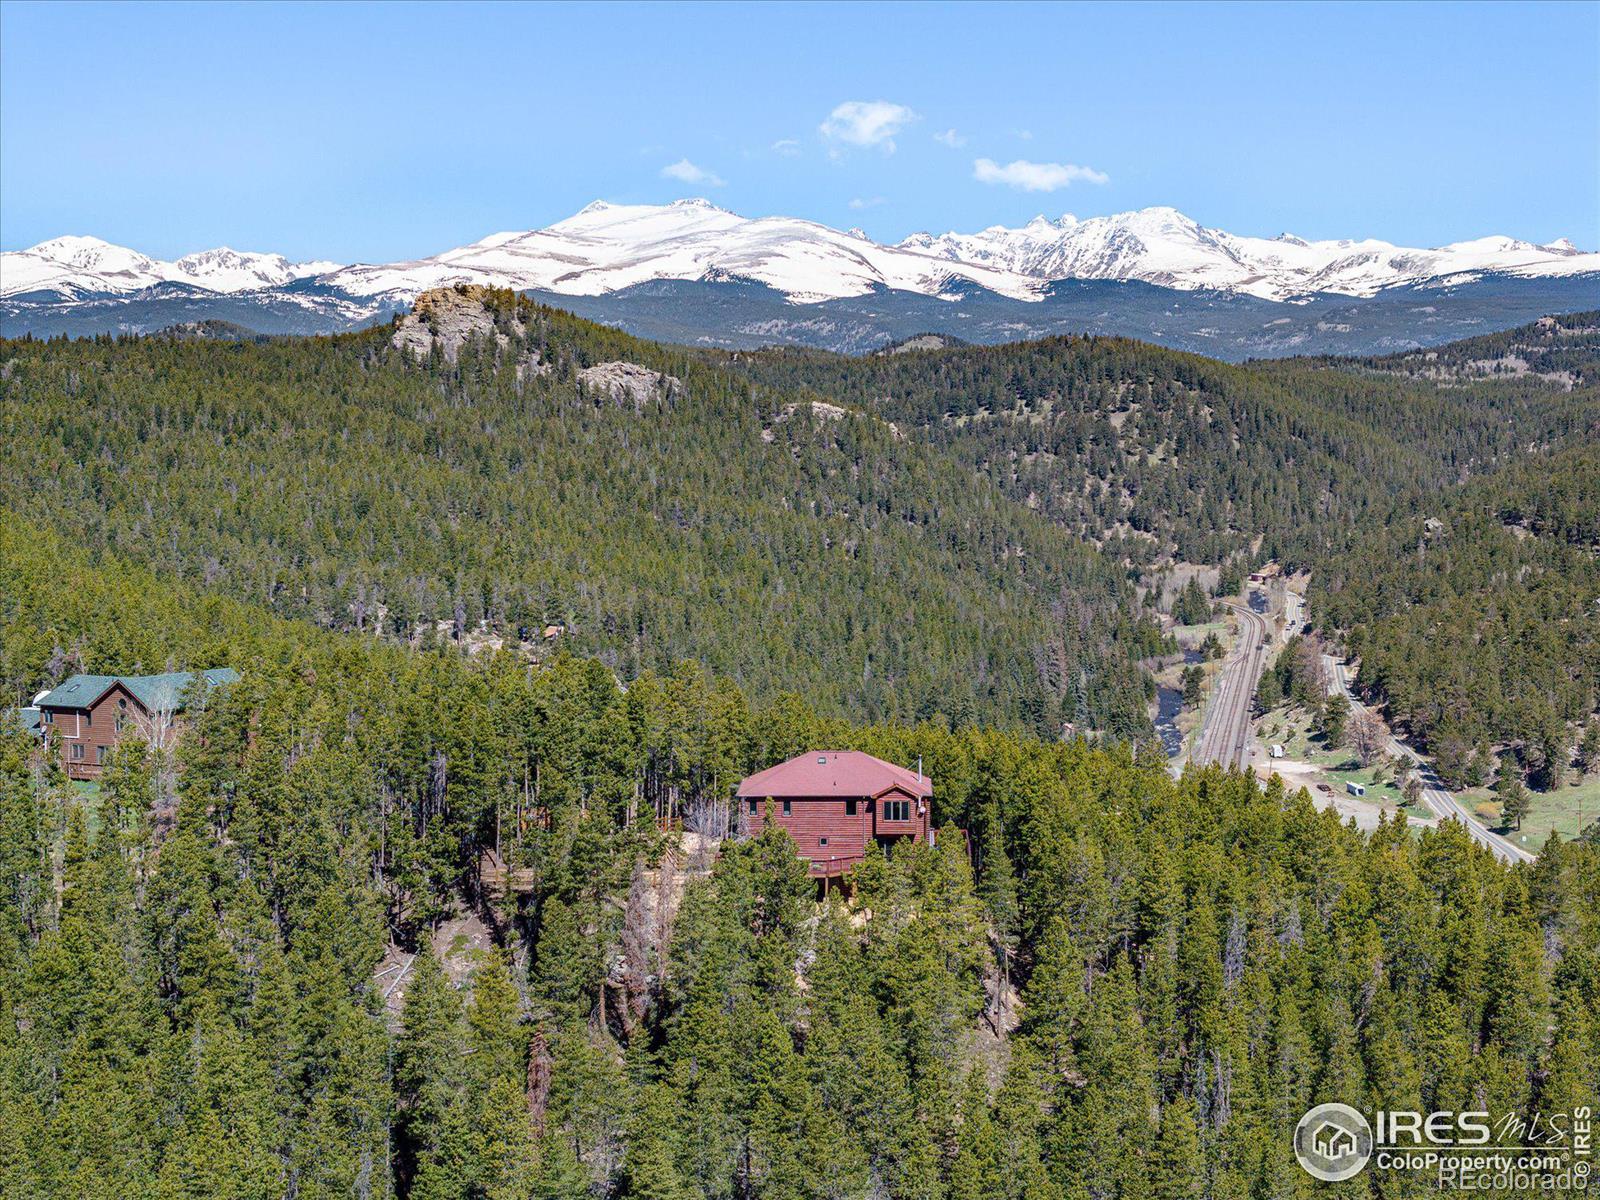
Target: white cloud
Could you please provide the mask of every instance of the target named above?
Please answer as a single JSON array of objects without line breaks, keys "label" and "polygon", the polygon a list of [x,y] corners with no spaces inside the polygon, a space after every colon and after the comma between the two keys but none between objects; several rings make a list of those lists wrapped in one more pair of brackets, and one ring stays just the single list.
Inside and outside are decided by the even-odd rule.
[{"label": "white cloud", "polygon": [[887,202],[887,198],[882,196],[875,196],[867,198],[857,197],[849,200],[849,207],[854,210],[862,210],[879,206]]},{"label": "white cloud", "polygon": [[1091,168],[1073,164],[1041,163],[1018,160],[1002,165],[986,158],[979,158],[974,163],[973,177],[980,182],[1003,185],[1027,191],[1050,192],[1077,182],[1104,184],[1110,180],[1107,175]]},{"label": "white cloud", "polygon": [[967,141],[966,137],[959,134],[956,129],[952,128],[933,134],[934,140],[953,149],[958,149],[965,146]]},{"label": "white cloud", "polygon": [[881,100],[877,101],[847,101],[837,106],[819,128],[823,136],[830,140],[863,147],[877,146],[887,153],[895,151],[894,135],[917,118],[917,114],[905,106]]},{"label": "white cloud", "polygon": [[660,173],[661,177],[680,181],[685,183],[715,187],[725,186],[725,180],[714,173],[691,162],[686,157],[662,168]]},{"label": "white cloud", "polygon": [[772,143],[771,150],[780,155],[788,157],[797,156],[800,152],[800,143],[794,139],[784,138]]}]

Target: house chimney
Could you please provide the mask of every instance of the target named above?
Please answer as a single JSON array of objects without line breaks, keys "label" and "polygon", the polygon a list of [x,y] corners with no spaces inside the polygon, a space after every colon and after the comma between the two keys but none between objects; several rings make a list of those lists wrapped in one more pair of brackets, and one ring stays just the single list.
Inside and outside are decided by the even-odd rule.
[{"label": "house chimney", "polygon": [[922,780],[922,757],[919,753],[917,761],[917,780],[920,784]]}]

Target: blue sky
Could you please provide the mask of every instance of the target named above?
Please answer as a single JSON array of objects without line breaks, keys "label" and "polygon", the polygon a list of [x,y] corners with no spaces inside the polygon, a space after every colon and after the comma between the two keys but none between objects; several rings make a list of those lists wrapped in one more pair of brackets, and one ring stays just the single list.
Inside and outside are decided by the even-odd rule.
[{"label": "blue sky", "polygon": [[893,241],[912,231],[1020,223],[1038,212],[1086,216],[1163,203],[1238,234],[1377,237],[1424,246],[1492,233],[1600,247],[1600,4],[1498,6],[809,6],[47,5],[5,1],[0,7],[0,246],[13,250],[62,233],[92,234],[164,257],[219,244],[350,262],[426,255],[499,231],[548,225],[595,199],[652,203],[697,194],[744,214],[792,213]]}]

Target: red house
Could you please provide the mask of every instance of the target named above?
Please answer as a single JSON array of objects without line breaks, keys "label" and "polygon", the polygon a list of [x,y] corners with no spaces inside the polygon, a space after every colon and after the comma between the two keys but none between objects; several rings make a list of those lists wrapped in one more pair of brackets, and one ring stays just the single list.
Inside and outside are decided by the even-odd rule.
[{"label": "red house", "polygon": [[874,841],[887,848],[899,841],[934,840],[930,808],[932,780],[919,770],[903,768],[859,751],[811,751],[744,779],[736,791],[744,831],[753,836],[765,827],[770,800],[772,820],[789,832],[816,879],[844,874],[862,860],[866,847]]}]

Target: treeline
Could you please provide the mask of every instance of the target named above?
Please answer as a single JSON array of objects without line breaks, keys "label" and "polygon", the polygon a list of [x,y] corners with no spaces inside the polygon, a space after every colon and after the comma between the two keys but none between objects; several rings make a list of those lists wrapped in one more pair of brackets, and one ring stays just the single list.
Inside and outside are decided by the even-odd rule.
[{"label": "treeline", "polygon": [[[601,662],[571,657],[535,670],[507,655],[473,659],[318,630],[110,558],[89,564],[67,543],[14,517],[0,524],[0,652],[8,678],[40,678],[62,644],[78,647],[87,668],[233,663],[244,679],[205,708],[182,743],[174,829],[152,825],[164,776],[136,745],[118,750],[93,804],[36,761],[24,734],[0,736],[0,1194],[8,1196],[570,1198],[1148,1198],[1314,1194],[1290,1151],[1292,1126],[1312,1103],[1335,1099],[1370,1108],[1546,1113],[1596,1103],[1600,1034],[1600,851],[1552,841],[1532,867],[1504,869],[1450,824],[1415,838],[1399,823],[1365,837],[1277,785],[1205,770],[1178,779],[1132,751],[945,724],[847,726],[792,698],[752,705],[730,684],[690,669],[621,687]],[[738,773],[826,741],[928,766],[939,847],[868,860],[851,902],[821,904],[783,833],[727,847],[706,874],[658,832],[654,814],[725,795]],[[496,944],[465,981],[446,974],[428,936],[449,905],[474,896],[482,853],[496,846],[532,880],[521,897],[490,906]],[[409,962],[403,1006],[389,1013],[375,972],[386,951]],[[1411,1179],[1371,1170],[1345,1187],[1350,1195],[1403,1195]]]},{"label": "treeline", "polygon": [[1507,751],[1536,788],[1551,789],[1569,774],[1577,745],[1600,706],[1600,453],[1590,447],[1527,461],[1442,497],[1430,513],[1365,533],[1349,551],[1327,562],[1314,574],[1312,603],[1320,621],[1344,633],[1350,652],[1361,659],[1357,686],[1366,697],[1384,705],[1392,723],[1438,757],[1442,773],[1455,785],[1482,783],[1491,776],[1495,753]]},{"label": "treeline", "polygon": [[[322,627],[412,640],[496,638],[540,644],[549,624],[574,651],[597,655],[626,679],[691,657],[758,698],[796,689],[826,711],[876,717],[1004,720],[1050,734],[1067,722],[1128,737],[1148,736],[1149,683],[1132,664],[1164,648],[1121,569],[956,462],[866,416],[814,417],[791,397],[706,365],[694,354],[652,346],[504,294],[492,298],[494,325],[450,361],[436,350],[425,363],[408,361],[382,330],[348,336],[249,343],[167,338],[0,344],[0,502],[73,539],[86,557],[108,552]],[[577,371],[623,359],[681,380],[636,406],[583,389]]]}]

